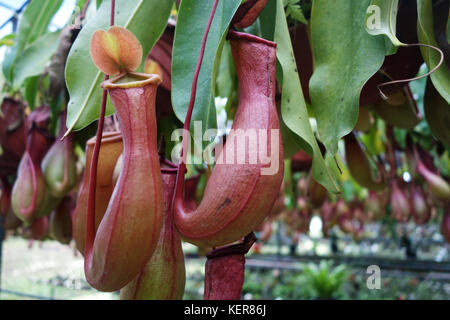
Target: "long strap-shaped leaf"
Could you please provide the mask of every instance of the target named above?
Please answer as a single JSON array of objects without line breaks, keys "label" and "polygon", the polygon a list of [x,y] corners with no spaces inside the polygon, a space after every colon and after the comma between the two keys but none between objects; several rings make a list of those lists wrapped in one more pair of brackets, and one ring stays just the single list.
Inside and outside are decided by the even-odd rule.
[{"label": "long strap-shaped leaf", "polygon": [[[111,5],[111,1],[103,1],[95,16],[84,26],[73,45],[68,57],[66,68],[66,82],[70,96],[70,101],[68,106],[67,127],[69,128],[66,134],[72,130],[80,130],[99,118],[99,108],[101,101],[102,91],[99,84],[103,81],[102,74],[95,66],[91,60],[89,52],[89,42],[94,31],[100,29],[107,29]],[[116,25],[124,27],[133,32],[142,44],[144,55],[149,52],[162,33],[167,23],[173,1],[169,0],[160,1],[138,0],[117,0],[116,21]],[[112,105],[108,104],[106,115],[114,113]],[[139,69],[143,70],[145,59]]]},{"label": "long strap-shaped leaf", "polygon": [[25,50],[21,55],[17,57],[14,68],[13,84],[17,88],[21,86],[25,79],[32,76],[36,76],[41,74],[50,59],[57,49],[58,48],[60,31],[56,31],[54,32],[45,34],[38,39]]},{"label": "long strap-shaped leaf", "polygon": [[[205,25],[208,20],[214,1],[208,0],[182,0],[180,7],[175,34],[172,59],[172,104],[176,115],[181,121],[185,121],[189,100],[192,81],[200,48],[197,44],[201,43]],[[216,128],[217,124],[214,98],[215,80],[220,60],[220,55],[228,26],[242,0],[220,0],[218,4],[207,40],[202,66],[200,71],[191,125],[197,120],[202,120],[202,133],[209,128]]]},{"label": "long strap-shaped leaf", "polygon": [[20,21],[17,42],[19,49],[21,50],[25,48],[46,32],[51,21],[56,12],[58,11],[62,4],[63,0],[44,0],[42,1],[31,1],[25,10],[23,15]]},{"label": "long strap-shaped leaf", "polygon": [[[328,192],[335,193],[339,192],[334,179],[323,158],[309,121],[309,118],[300,82],[299,76],[291,42],[282,0],[269,0],[267,5],[261,16],[261,25],[264,36],[270,40],[273,38],[277,45],[277,58],[283,71],[277,70],[277,76],[282,83],[282,90],[281,113],[283,121],[299,138],[301,147],[313,156],[313,176],[317,181],[327,188]],[[282,73],[282,77],[278,76]]]},{"label": "long strap-shaped leaf", "polygon": [[53,17],[62,5],[62,0],[43,0],[41,1],[33,1],[28,4],[20,19],[16,43],[12,49],[5,55],[5,59],[2,65],[3,73],[7,81],[12,84],[14,73],[14,66],[15,62],[21,55],[24,50],[41,36],[47,32],[50,23]]},{"label": "long strap-shaped leaf", "polygon": [[316,116],[320,138],[329,152],[336,155],[338,140],[352,130],[357,121],[359,106],[359,98],[362,87],[366,82],[381,66],[384,60],[386,48],[384,38],[380,36],[372,36],[367,33],[364,26],[365,14],[371,0],[315,0],[312,7],[311,20],[311,34],[314,63],[314,72],[310,80],[310,93],[313,109]]},{"label": "long strap-shaped leaf", "polygon": [[[418,38],[420,43],[438,47],[434,33],[433,24],[432,1],[426,0],[417,0],[418,20]],[[443,98],[450,104],[450,66],[444,64],[431,74],[431,80],[436,89]],[[421,47],[422,55],[427,65],[430,70],[440,63],[441,57],[438,51],[432,49],[427,47]]]},{"label": "long strap-shaped leaf", "polygon": [[313,157],[312,173],[314,178],[320,183],[327,188],[328,192],[335,193],[339,192],[334,179],[326,165],[315,137],[310,124],[305,102],[295,61],[294,54],[284,13],[281,0],[278,0],[278,4],[275,33],[275,40],[278,44],[277,57],[283,69],[282,100],[281,112],[284,121],[290,128],[307,142],[312,151]]}]

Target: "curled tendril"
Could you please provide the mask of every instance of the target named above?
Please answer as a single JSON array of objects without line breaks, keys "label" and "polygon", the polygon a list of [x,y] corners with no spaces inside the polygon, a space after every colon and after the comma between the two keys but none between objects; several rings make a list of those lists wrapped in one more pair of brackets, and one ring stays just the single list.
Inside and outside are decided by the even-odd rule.
[{"label": "curled tendril", "polygon": [[422,75],[416,77],[405,79],[389,81],[381,84],[377,85],[377,89],[379,90],[381,96],[384,100],[388,100],[388,96],[380,89],[383,87],[396,84],[406,83],[426,77],[430,75],[438,69],[442,64],[444,60],[444,54],[442,50],[436,47],[431,45],[418,43],[419,44],[406,44],[402,46],[407,47],[422,46],[430,48],[439,52],[440,56],[440,60],[439,62],[433,69],[426,73]]}]

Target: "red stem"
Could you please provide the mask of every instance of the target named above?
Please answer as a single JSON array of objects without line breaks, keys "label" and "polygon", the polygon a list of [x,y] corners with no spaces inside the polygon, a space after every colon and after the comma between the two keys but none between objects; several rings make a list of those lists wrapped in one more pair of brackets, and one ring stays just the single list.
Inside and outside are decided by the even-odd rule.
[{"label": "red stem", "polygon": [[88,7],[90,3],[90,0],[87,0],[83,6],[83,7],[80,14],[80,20],[84,20],[86,13]]},{"label": "red stem", "polygon": [[175,190],[172,202],[172,209],[175,198],[182,196],[182,193],[185,179],[184,175],[186,170],[186,151],[188,147],[189,135],[189,130],[193,109],[195,102],[198,78],[202,63],[207,39],[212,22],[219,0],[215,0],[212,10],[203,35],[200,52],[195,70],[192,84],[191,93],[189,104],[184,124],[182,147],[180,163],[178,169],[176,180]]},{"label": "red stem", "polygon": [[115,22],[115,0],[111,0],[111,4],[110,21],[110,26],[113,26]]},{"label": "red stem", "polygon": [[[86,223],[85,257],[86,257],[92,252],[93,245],[95,237],[95,209],[96,189],[97,175],[98,159],[99,155],[104,124],[105,115],[107,99],[107,91],[103,89],[102,101],[101,105],[100,114],[96,136],[96,140],[93,152],[90,171],[89,191],[88,198],[87,216]],[[110,26],[114,25],[115,0],[111,0],[111,11]],[[109,75],[105,75],[104,81],[109,79]],[[86,263],[90,260],[86,258],[84,263]]]},{"label": "red stem", "polygon": [[[96,137],[96,141],[94,147],[91,164],[89,185],[88,204],[87,211],[86,228],[85,257],[92,251],[93,244],[95,237],[95,207],[97,174],[98,160],[100,148],[103,129],[104,123],[105,113],[107,98],[107,91],[103,90],[102,102],[101,106],[97,132]],[[105,75],[105,81],[109,79],[109,75]],[[84,260],[88,262],[88,259]]]}]

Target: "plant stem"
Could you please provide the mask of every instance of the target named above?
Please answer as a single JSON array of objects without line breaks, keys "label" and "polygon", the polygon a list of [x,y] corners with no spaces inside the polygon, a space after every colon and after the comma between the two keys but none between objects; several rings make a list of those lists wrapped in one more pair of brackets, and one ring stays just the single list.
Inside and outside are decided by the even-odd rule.
[{"label": "plant stem", "polygon": [[203,35],[200,52],[195,70],[192,84],[190,100],[184,124],[182,147],[180,163],[178,169],[176,181],[175,190],[172,202],[172,208],[173,210],[174,199],[178,197],[182,196],[184,183],[185,179],[184,175],[186,170],[186,161],[189,137],[189,130],[193,109],[195,102],[198,78],[203,59],[207,39],[214,15],[218,4],[218,0],[215,0],[210,16]]},{"label": "plant stem", "polygon": [[[100,114],[96,136],[96,140],[93,152],[91,165],[90,172],[90,177],[88,201],[86,225],[86,232],[85,253],[86,257],[92,250],[95,237],[95,207],[96,191],[97,173],[98,161],[103,130],[107,99],[107,93],[106,89],[103,89],[102,101],[101,105]],[[114,25],[115,7],[115,0],[111,0],[111,4],[110,25],[113,26]],[[109,75],[105,75],[104,81],[109,79]]]}]

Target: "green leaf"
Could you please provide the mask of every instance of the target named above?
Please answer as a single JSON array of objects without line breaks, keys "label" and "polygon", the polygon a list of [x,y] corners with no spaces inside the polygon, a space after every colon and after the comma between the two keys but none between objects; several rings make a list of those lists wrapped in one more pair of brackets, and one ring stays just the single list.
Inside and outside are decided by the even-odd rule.
[{"label": "green leaf", "polygon": [[[0,72],[0,104],[4,103],[3,102],[3,100],[6,95],[6,90],[3,90],[6,88],[4,88],[6,81],[2,72]],[[0,107],[0,117],[2,116],[2,112]],[[0,148],[0,152],[1,154],[1,150]]]},{"label": "green leaf", "polygon": [[84,6],[87,0],[77,0],[76,5],[77,8],[81,10]]},{"label": "green leaf", "polygon": [[448,104],[440,95],[435,88],[430,80],[428,78],[426,85],[426,89],[424,99],[424,109],[425,117],[430,129],[434,136],[448,146],[450,146],[450,108]]},{"label": "green leaf", "polygon": [[292,46],[289,33],[284,10],[282,0],[277,0],[275,32],[274,39],[277,44],[277,57],[283,71],[281,112],[284,123],[301,138],[301,144],[302,148],[313,157],[312,173],[314,178],[330,192],[338,194],[339,190],[335,183],[334,178],[328,169],[322,156],[312,129],[310,123],[305,101],[303,95]]},{"label": "green leaf", "polygon": [[36,104],[36,100],[38,91],[38,88],[40,76],[35,76],[29,78],[25,80],[24,85],[24,97],[27,103],[31,110],[34,110]]},{"label": "green leaf", "polygon": [[13,33],[11,34],[9,34],[0,39],[0,47],[2,46],[6,46],[10,47],[14,45],[15,34]]},{"label": "green leaf", "polygon": [[217,74],[216,81],[216,96],[228,98],[227,105],[231,102],[231,97],[237,89],[237,78],[233,59],[229,42],[224,42],[221,55],[220,56],[220,62]]},{"label": "green leaf", "polygon": [[15,46],[9,48],[6,52],[2,63],[2,71],[4,78],[8,84],[12,84],[13,74],[13,67],[16,57],[18,49],[17,45],[13,45]]},{"label": "green leaf", "polygon": [[12,84],[14,76],[14,68],[15,62],[32,43],[47,32],[49,25],[53,17],[60,7],[63,1],[61,0],[43,0],[41,1],[32,1],[28,4],[21,17],[19,23],[18,31],[16,39],[16,44],[7,52],[5,56],[2,70],[8,83]]},{"label": "green leaf", "polygon": [[99,8],[103,1],[104,0],[96,0],[96,7]]},{"label": "green leaf", "polygon": [[[371,156],[376,156],[380,155],[385,152],[385,146],[382,140],[382,132],[384,132],[384,126],[385,122],[375,119],[375,122],[367,133],[363,133],[360,137],[366,149]],[[378,126],[383,126],[382,130]]]},{"label": "green leaf", "polygon": [[[70,101],[68,105],[67,122],[68,131],[82,129],[98,118],[100,109],[102,92],[100,85],[104,78],[103,74],[96,68],[91,59],[89,50],[91,37],[94,31],[101,29],[109,29],[111,1],[103,1],[95,16],[90,19],[80,32],[70,51],[65,69],[66,82],[70,96]],[[173,1],[124,0],[116,0],[115,24],[127,28],[138,38],[142,45],[145,57],[162,34],[167,23]],[[109,102],[107,106],[106,115],[110,115],[114,113],[113,105]],[[139,69],[143,71],[145,60],[144,58]]]},{"label": "green leaf", "polygon": [[53,17],[62,5],[63,0],[44,0],[40,1],[32,1],[27,6],[20,20],[17,38],[17,44],[20,52],[37,39],[47,32],[50,23]]},{"label": "green leaf", "polygon": [[335,156],[338,148],[338,140],[353,129],[357,121],[359,106],[359,98],[362,87],[366,82],[382,65],[385,55],[385,45],[383,36],[372,36],[367,33],[364,27],[365,12],[370,0],[350,0],[346,1],[332,0],[315,0],[313,4],[311,18],[311,34],[314,63],[314,72],[310,80],[310,93],[313,109],[316,116],[320,138],[329,152]]},{"label": "green leaf", "polygon": [[278,0],[268,0],[267,4],[261,12],[258,19],[260,20],[260,28],[262,37],[270,41],[274,41],[275,32],[276,18],[276,13],[278,4],[277,3]]},{"label": "green leaf", "polygon": [[[225,41],[223,44],[222,52],[220,56],[220,61],[217,72],[216,81],[216,87],[215,96],[228,99],[224,108],[227,113],[227,118],[232,118],[237,106],[238,100],[238,83],[233,57],[231,51],[231,47],[229,42]],[[219,110],[216,104],[216,115]]]},{"label": "green leaf", "polygon": [[[427,44],[436,47],[438,47],[435,36],[433,26],[432,1],[426,0],[417,0],[418,22],[418,38],[420,43]],[[432,81],[434,86],[441,96],[450,104],[450,71],[449,66],[444,63],[439,68],[430,75]],[[421,46],[422,55],[429,69],[430,70],[436,67],[440,59],[440,54],[435,50],[431,48]]]},{"label": "green leaf", "polygon": [[303,12],[299,3],[301,1],[297,0],[288,0],[285,5],[286,9],[286,16],[291,18],[296,21],[306,24],[308,23],[305,17],[304,16]]},{"label": "green leaf", "polygon": [[287,159],[285,160],[284,161],[284,176],[283,180],[284,192],[284,202],[288,210],[292,210],[296,205],[296,198],[294,192],[293,186],[293,182],[291,166],[291,159]]},{"label": "green leaf", "polygon": [[300,139],[298,135],[288,128],[284,121],[281,121],[282,117],[281,113],[279,113],[280,125],[280,131],[282,136],[282,140],[284,152],[284,155],[285,159],[290,159],[294,155],[301,149],[302,149],[303,145],[304,142]]},{"label": "green leaf", "polygon": [[59,43],[59,37],[60,31],[55,31],[57,32],[48,33],[39,38],[24,51],[17,59],[15,63],[13,79],[13,86],[18,89],[26,78],[41,74],[53,55],[56,51]]},{"label": "green leaf", "polygon": [[[175,114],[184,123],[190,98],[193,77],[199,54],[203,36],[213,5],[213,1],[207,0],[183,0],[180,5],[175,33],[172,58],[172,103]],[[202,134],[209,128],[217,128],[216,113],[214,101],[215,95],[215,81],[223,45],[228,27],[234,14],[241,3],[241,0],[220,0],[215,13],[208,36],[201,69],[199,75],[195,102],[191,125],[196,121],[202,121]]]},{"label": "green leaf", "polygon": [[386,35],[395,47],[405,45],[401,42],[400,42],[396,36],[396,23],[398,8],[398,0],[372,0],[369,6],[366,11],[366,15],[364,23],[367,32],[372,35]]}]

